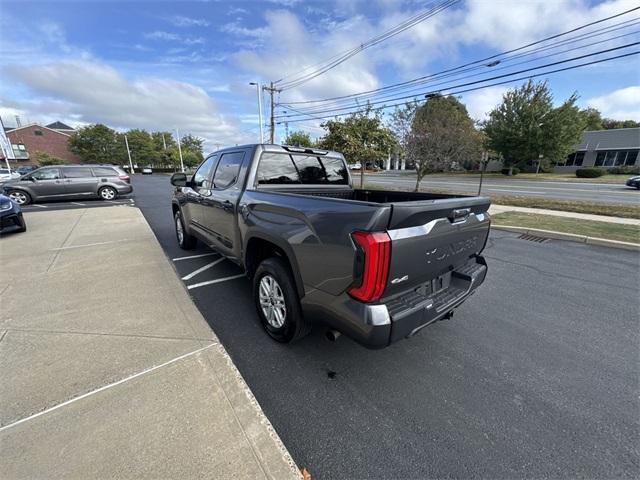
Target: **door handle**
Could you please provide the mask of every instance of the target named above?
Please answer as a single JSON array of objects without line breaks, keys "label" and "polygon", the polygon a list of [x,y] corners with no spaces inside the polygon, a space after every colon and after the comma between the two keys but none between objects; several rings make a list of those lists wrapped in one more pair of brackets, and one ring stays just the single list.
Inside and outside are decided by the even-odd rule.
[{"label": "door handle", "polygon": [[233,208],[233,203],[227,200],[227,201],[222,202],[222,208],[226,211],[232,210]]}]

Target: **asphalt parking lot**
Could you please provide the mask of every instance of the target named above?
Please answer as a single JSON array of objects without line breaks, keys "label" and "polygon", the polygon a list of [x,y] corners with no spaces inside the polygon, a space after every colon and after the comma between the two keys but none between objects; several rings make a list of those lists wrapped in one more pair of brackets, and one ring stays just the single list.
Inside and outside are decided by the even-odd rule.
[{"label": "asphalt parking lot", "polygon": [[308,468],[315,478],[548,478],[571,477],[604,478],[637,478],[640,472],[639,368],[638,364],[639,320],[638,292],[640,265],[638,253],[553,240],[537,243],[519,239],[516,233],[493,231],[486,252],[490,272],[484,286],[456,312],[452,320],[435,324],[413,338],[379,351],[366,350],[345,337],[334,343],[326,341],[321,329],[292,346],[280,345],[267,338],[257,320],[250,294],[250,283],[232,263],[222,259],[200,244],[195,252],[180,251],[175,240],[170,206],[171,190],[167,176],[133,177],[135,200],[190,293],[201,313],[225,346],[262,407],[299,466]]}]

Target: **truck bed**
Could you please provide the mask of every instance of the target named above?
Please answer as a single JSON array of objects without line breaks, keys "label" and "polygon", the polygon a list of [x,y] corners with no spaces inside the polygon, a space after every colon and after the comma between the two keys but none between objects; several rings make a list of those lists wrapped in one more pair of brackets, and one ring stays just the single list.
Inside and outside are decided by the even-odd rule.
[{"label": "truck bed", "polygon": [[387,228],[392,229],[410,227],[425,224],[437,218],[448,217],[453,209],[469,208],[474,215],[486,213],[490,205],[490,199],[486,197],[444,194],[424,192],[410,192],[362,189],[340,188],[295,188],[279,186],[275,188],[260,188],[260,190],[277,193],[319,197],[370,204],[376,204],[390,206],[392,210]]}]

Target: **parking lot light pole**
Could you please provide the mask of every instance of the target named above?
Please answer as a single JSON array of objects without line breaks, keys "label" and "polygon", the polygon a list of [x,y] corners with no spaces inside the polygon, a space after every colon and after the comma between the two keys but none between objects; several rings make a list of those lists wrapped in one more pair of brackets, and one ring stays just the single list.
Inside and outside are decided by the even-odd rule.
[{"label": "parking lot light pole", "polygon": [[129,161],[130,169],[130,173],[133,174],[135,173],[134,170],[130,153],[129,145],[128,144],[128,140],[126,135],[124,135],[127,152]]},{"label": "parking lot light pole", "polygon": [[181,170],[181,172],[185,172],[181,150],[181,142],[179,133],[178,129],[176,129],[176,133],[178,146],[180,162]]},{"label": "parking lot light pole", "polygon": [[260,136],[260,142],[264,144],[263,123],[262,103],[261,92],[261,88],[259,83],[257,82],[250,82],[249,85],[254,86],[256,86],[259,111]]}]

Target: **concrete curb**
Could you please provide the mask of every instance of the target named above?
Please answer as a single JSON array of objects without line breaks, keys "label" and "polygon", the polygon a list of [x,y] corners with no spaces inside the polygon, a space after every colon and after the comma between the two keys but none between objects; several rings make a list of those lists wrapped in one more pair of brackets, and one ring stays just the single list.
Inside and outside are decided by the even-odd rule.
[{"label": "concrete curb", "polygon": [[636,251],[640,251],[640,244],[612,240],[560,232],[505,225],[498,225],[492,224],[491,228],[518,233],[523,233],[533,235],[543,236],[549,238],[576,242],[622,249]]}]

